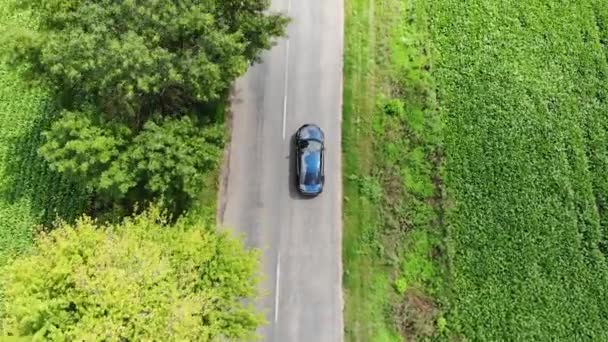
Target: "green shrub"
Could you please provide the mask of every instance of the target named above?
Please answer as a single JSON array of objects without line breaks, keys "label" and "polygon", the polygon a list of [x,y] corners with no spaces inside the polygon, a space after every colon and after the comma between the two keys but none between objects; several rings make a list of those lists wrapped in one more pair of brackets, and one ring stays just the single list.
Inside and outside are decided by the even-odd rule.
[{"label": "green shrub", "polygon": [[436,325],[437,325],[437,329],[440,334],[446,334],[449,332],[448,323],[446,319],[447,318],[440,316],[442,317],[438,317]]},{"label": "green shrub", "polygon": [[418,108],[408,108],[408,110],[401,116],[406,126],[414,135],[419,136],[423,136],[427,138],[431,137],[425,131],[426,126],[429,122],[428,118],[425,116],[425,112]]},{"label": "green shrub", "polygon": [[359,179],[360,194],[365,197],[369,200],[373,202],[378,202],[382,197],[383,193],[383,189],[377,179],[376,177],[366,176]]},{"label": "green shrub", "polygon": [[404,104],[402,100],[395,98],[391,98],[387,100],[386,99],[382,107],[383,113],[386,115],[393,117],[400,117],[404,115],[405,110],[404,108]]},{"label": "green shrub", "polygon": [[395,290],[396,290],[398,294],[403,295],[407,289],[407,284],[408,286],[407,280],[404,278],[397,278],[394,283]]},{"label": "green shrub", "polygon": [[208,341],[224,338],[232,339],[251,338],[263,318],[245,300],[257,297],[258,251],[244,250],[242,243],[224,233],[217,233],[193,219],[178,221],[174,227],[169,227],[158,209],[153,208],[140,216],[127,219],[121,224],[100,226],[87,217],[72,225],[62,224],[50,233],[39,237],[31,251],[12,261],[0,274],[3,287],[5,312],[2,318],[2,330],[5,336],[29,336],[38,341],[55,340],[84,340],[133,341],[148,340],[181,341],[185,340]]}]

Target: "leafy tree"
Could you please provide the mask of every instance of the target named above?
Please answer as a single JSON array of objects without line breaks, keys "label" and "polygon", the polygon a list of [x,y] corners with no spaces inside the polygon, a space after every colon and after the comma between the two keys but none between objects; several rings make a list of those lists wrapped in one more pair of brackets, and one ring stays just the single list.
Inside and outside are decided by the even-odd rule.
[{"label": "leafy tree", "polygon": [[65,111],[60,114],[60,119],[54,122],[49,131],[43,133],[47,142],[40,149],[40,153],[44,155],[54,169],[91,183],[102,172],[119,156],[120,152],[124,149],[131,132],[126,126],[109,123],[105,125],[94,124],[95,116],[91,111],[81,112]]},{"label": "leafy tree", "polygon": [[202,226],[198,220],[180,220],[170,230],[160,211],[153,207],[142,215],[127,219],[122,224],[100,226],[87,217],[72,226],[63,224],[48,234],[41,234],[32,250],[9,263],[0,274],[4,292],[3,303],[5,310],[0,322],[4,336],[29,336],[38,341],[57,340],[86,340],[129,341],[151,340],[174,341],[207,341],[225,338],[236,339],[251,338],[263,318],[245,300],[257,296],[257,275],[258,253],[254,250],[245,250],[240,241]]},{"label": "leafy tree", "polygon": [[224,131],[222,125],[208,125],[202,128],[196,127],[188,116],[181,119],[164,119],[158,124],[151,120],[146,123],[142,132],[136,136],[128,147],[116,160],[107,171],[103,172],[99,178],[99,190],[122,197],[127,195],[130,189],[138,191],[139,198],[143,194],[145,198],[155,197],[167,200],[167,208],[171,207],[174,212],[179,212],[192,200],[199,194],[204,185],[204,178],[205,172],[214,169],[217,165],[220,159],[224,142]]},{"label": "leafy tree", "polygon": [[283,34],[287,19],[279,14],[268,14],[269,0],[172,0],[166,1],[102,0],[98,1],[70,0],[23,0],[18,2],[21,7],[29,9],[38,16],[39,27],[35,29],[14,31],[10,38],[13,46],[13,60],[33,66],[32,71],[48,80],[58,88],[71,90],[98,104],[104,114],[129,120],[132,127],[141,127],[148,117],[156,112],[173,115],[185,108],[191,108],[192,104],[217,100],[236,78],[245,72],[249,64],[256,60],[261,51],[272,46],[274,38]]},{"label": "leafy tree", "polygon": [[209,121],[211,104],[224,102],[227,89],[258,57],[262,50],[270,48],[276,37],[283,34],[288,19],[281,15],[268,13],[270,0],[102,0],[96,1],[74,0],[11,0],[17,7],[34,14],[37,25],[29,28],[19,27],[1,33],[0,42],[11,46],[10,61],[26,67],[37,79],[49,84],[57,91],[60,107],[65,109],[45,135],[46,143],[38,152],[56,169],[78,178],[99,192],[101,198],[112,200],[128,199],[128,203],[162,197],[176,208],[191,200],[202,185],[202,173],[216,165],[223,142],[220,129],[214,124],[200,124]]},{"label": "leafy tree", "polygon": [[199,127],[189,117],[149,120],[138,135],[131,137],[128,128],[110,123],[103,125],[97,125],[84,113],[64,112],[64,116],[54,123],[49,131],[45,133],[47,140],[40,150],[50,163],[51,167],[80,179],[109,200],[129,199],[133,202],[141,201],[147,198],[161,198],[166,200],[166,207],[177,213],[186,207],[200,192],[204,184],[205,172],[216,167],[219,161],[224,143],[223,125],[209,124]]}]

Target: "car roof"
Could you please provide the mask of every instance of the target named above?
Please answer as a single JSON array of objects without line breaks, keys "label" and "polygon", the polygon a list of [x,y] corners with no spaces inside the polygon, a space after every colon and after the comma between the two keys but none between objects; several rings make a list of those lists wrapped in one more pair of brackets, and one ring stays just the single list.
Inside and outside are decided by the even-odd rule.
[{"label": "car roof", "polygon": [[321,151],[310,151],[304,150],[301,156],[300,171],[300,180],[301,182],[309,185],[318,183],[320,174],[321,166]]},{"label": "car roof", "polygon": [[324,134],[322,130],[316,125],[312,124],[306,124],[301,127],[298,131],[300,139],[307,140],[316,140],[322,142],[324,142]]}]

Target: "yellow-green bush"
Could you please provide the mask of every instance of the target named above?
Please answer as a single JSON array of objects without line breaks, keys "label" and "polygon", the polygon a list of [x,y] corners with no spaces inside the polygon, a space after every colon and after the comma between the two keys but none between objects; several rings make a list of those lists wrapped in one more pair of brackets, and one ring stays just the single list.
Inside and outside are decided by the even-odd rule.
[{"label": "yellow-green bush", "polygon": [[40,341],[70,341],[85,340],[130,341],[152,340],[173,341],[209,341],[223,336],[229,338],[250,338],[263,319],[244,299],[254,299],[257,294],[258,251],[244,249],[242,242],[224,233],[218,233],[195,220],[180,220],[173,226],[168,226],[158,209],[152,209],[139,216],[130,218],[117,225],[99,225],[88,218],[79,219],[74,225],[62,224],[51,232],[40,236],[31,250],[12,261],[0,273],[0,278],[5,291],[2,329],[5,336],[31,336]]}]

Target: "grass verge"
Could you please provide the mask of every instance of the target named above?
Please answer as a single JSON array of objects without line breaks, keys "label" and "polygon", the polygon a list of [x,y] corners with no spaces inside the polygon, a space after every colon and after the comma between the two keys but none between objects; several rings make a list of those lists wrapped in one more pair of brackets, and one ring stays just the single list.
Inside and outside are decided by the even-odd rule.
[{"label": "grass verge", "polygon": [[441,179],[441,127],[435,98],[428,35],[427,4],[420,0],[346,0],[345,76],[343,122],[344,180],[344,282],[346,302],[345,314],[346,336],[347,341],[394,341],[426,338],[443,334],[446,325],[441,300],[445,291],[440,280],[444,277],[441,219],[443,210],[443,199]]},{"label": "grass verge", "polygon": [[344,125],[345,177],[345,237],[344,246],[347,340],[356,341],[418,340],[433,337],[487,341],[512,340],[606,340],[605,318],[608,314],[607,290],[608,200],[608,6],[604,1],[590,0],[556,4],[540,0],[509,2],[441,0],[430,3],[413,0],[347,0],[347,24]]}]

